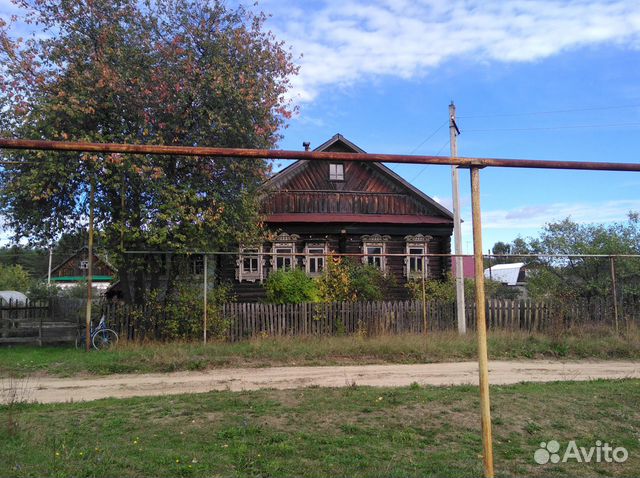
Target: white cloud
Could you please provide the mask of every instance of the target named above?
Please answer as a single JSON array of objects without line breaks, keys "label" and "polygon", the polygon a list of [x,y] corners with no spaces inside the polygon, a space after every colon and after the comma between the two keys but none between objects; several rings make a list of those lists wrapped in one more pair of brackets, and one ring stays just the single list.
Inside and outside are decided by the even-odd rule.
[{"label": "white cloud", "polygon": [[542,59],[570,49],[605,43],[634,48],[640,47],[640,10],[636,1],[620,0],[604,1],[590,0],[571,0],[563,2],[553,2],[546,0],[449,0],[373,0],[327,0],[291,7],[287,1],[268,0],[260,6],[273,13],[270,27],[291,46],[296,55],[302,54],[300,75],[295,79],[293,95],[300,101],[312,101],[323,87],[349,85],[370,76],[385,75],[410,78],[427,74],[444,61],[458,57],[470,58],[477,61],[524,62]]},{"label": "white cloud", "polygon": [[629,211],[640,211],[640,200],[613,200],[596,203],[562,203],[544,204],[514,209],[482,211],[482,223],[483,229],[506,229],[513,230],[534,228],[539,230],[547,223],[564,219],[569,216],[573,221],[584,224],[591,223],[602,223],[625,222]]}]

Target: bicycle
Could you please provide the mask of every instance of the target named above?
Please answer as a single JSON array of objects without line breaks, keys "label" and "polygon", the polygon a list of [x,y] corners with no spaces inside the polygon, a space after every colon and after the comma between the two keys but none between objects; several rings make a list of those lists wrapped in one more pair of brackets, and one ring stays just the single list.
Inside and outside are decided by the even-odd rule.
[{"label": "bicycle", "polygon": [[[93,348],[97,350],[108,348],[118,342],[119,338],[117,333],[113,330],[108,328],[106,324],[106,317],[103,315],[100,320],[98,325],[94,330],[93,325],[93,321],[90,322],[90,337]],[[75,345],[77,349],[85,348],[86,333],[86,329],[78,329],[76,336]]]}]

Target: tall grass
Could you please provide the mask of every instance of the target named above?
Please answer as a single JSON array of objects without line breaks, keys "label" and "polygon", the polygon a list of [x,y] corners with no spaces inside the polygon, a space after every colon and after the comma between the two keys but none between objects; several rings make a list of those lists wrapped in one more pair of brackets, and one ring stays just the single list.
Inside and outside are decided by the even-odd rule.
[{"label": "tall grass", "polygon": [[[0,349],[0,376],[23,376],[35,373],[44,373],[57,375],[161,372],[184,370],[200,370],[218,367],[254,367],[277,366],[394,363],[419,363],[472,360],[476,358],[477,340],[475,333],[460,336],[454,331],[431,333],[427,336],[411,335],[320,337],[263,337],[236,343],[217,342],[204,345],[197,342],[140,343],[122,342],[116,347],[107,351],[88,353],[61,347],[17,347]],[[593,328],[582,328],[551,335],[526,333],[521,331],[489,331],[489,359],[520,359],[555,358],[640,359],[640,334],[636,328],[623,335],[617,335],[607,329]]]}]

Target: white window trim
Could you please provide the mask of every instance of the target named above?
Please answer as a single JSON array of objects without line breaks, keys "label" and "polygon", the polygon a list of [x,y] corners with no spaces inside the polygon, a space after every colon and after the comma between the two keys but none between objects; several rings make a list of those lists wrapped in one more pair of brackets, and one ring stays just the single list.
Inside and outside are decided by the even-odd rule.
[{"label": "white window trim", "polygon": [[[236,274],[236,279],[240,282],[246,281],[247,282],[254,282],[258,281],[262,284],[263,278],[264,263],[263,252],[263,245],[257,246],[240,246],[240,253],[237,261]],[[244,271],[244,259],[249,258],[254,258],[257,256],[257,271]]]},{"label": "white window trim", "polygon": [[329,163],[329,181],[344,181],[344,163]]},{"label": "white window trim", "polygon": [[[405,246],[405,276],[407,279],[422,278],[428,278],[428,272],[429,258],[425,255],[429,252],[428,245],[431,236],[422,235],[421,234],[405,236],[406,245]],[[422,268],[423,266],[423,271],[411,271],[410,266],[410,259],[413,257],[420,257],[423,261]],[[411,254],[410,249],[422,249],[422,254]]]},{"label": "white window trim", "polygon": [[[324,271],[326,267],[327,255],[327,243],[307,243],[305,246],[305,254],[304,258],[305,270],[306,274],[312,277],[316,277],[321,276]],[[317,261],[318,257],[322,259],[322,271],[311,272],[311,263],[315,258],[317,266]],[[310,252],[311,249],[322,249],[322,253]]]},{"label": "white window trim", "polygon": [[[286,259],[289,258],[291,265],[291,270],[298,268],[296,252],[296,242],[299,237],[297,234],[290,235],[286,233],[281,233],[273,243],[271,254],[271,267],[273,271],[278,271],[277,262],[278,258],[282,258]],[[288,248],[292,251],[289,253],[278,253],[277,250]],[[286,268],[282,269],[286,271]]]},{"label": "white window trim", "polygon": [[[366,265],[369,264],[369,257],[380,257],[380,270],[385,273],[386,269],[386,257],[383,255],[386,254],[386,243],[390,238],[390,236],[382,236],[378,234],[368,235],[362,236],[362,263]],[[377,247],[381,249],[381,255],[375,254],[367,254],[367,249],[371,247]]]}]

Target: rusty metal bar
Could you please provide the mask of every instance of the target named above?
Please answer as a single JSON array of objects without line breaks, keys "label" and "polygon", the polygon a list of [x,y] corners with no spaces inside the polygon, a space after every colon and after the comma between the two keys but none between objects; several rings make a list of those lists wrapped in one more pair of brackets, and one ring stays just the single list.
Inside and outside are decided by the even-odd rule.
[{"label": "rusty metal bar", "polygon": [[436,156],[424,156],[358,153],[299,151],[256,149],[147,145],[104,143],[72,142],[14,139],[0,138],[0,149],[45,150],[58,151],[106,153],[175,155],[188,156],[270,159],[354,161],[417,164],[456,165],[466,167],[498,167],[614,171],[640,172],[640,163],[622,163],[566,161],[462,157]]},{"label": "rusty metal bar", "polygon": [[473,241],[474,245],[475,267],[476,316],[478,348],[480,402],[483,451],[484,477],[489,478],[494,478],[492,437],[489,388],[487,337],[483,261],[482,244],[480,193],[480,169],[473,167],[471,171],[472,215]]},{"label": "rusty metal bar", "polygon": [[[613,255],[609,254],[487,254],[482,257],[516,258],[517,257],[548,258],[608,258],[612,257],[619,258],[640,258],[640,254],[617,254]],[[126,250],[122,253],[129,254],[176,254],[193,255],[198,254],[221,255],[236,255],[243,254],[239,251],[213,251],[191,250],[186,251],[166,250]],[[325,253],[316,255],[328,257],[330,256],[339,257],[361,257],[371,255],[366,253]],[[423,255],[427,257],[457,257],[457,254],[445,253],[424,253]],[[374,255],[384,257],[406,257],[411,254],[405,253],[381,253]],[[305,257],[308,253],[300,252],[285,254],[287,255]],[[262,252],[260,253],[246,253],[246,255],[272,255],[272,252]],[[473,254],[461,254],[460,257],[473,257]]]}]

